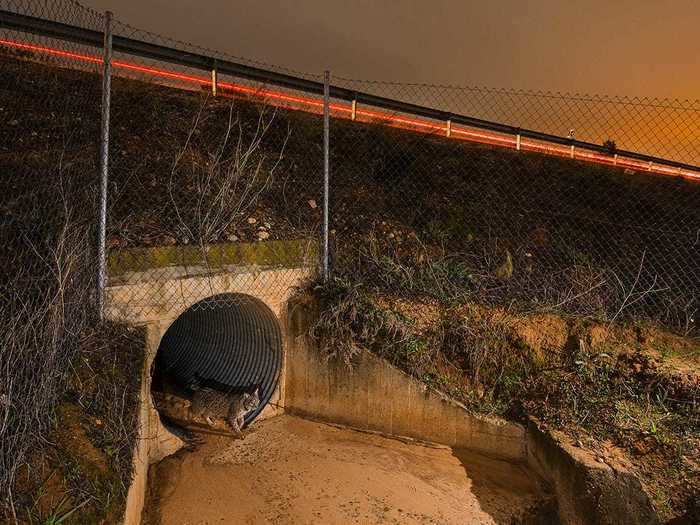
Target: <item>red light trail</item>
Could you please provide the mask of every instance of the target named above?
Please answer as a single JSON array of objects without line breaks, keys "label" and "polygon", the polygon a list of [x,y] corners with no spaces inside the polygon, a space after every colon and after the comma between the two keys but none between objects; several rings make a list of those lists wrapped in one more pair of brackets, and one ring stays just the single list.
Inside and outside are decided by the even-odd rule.
[{"label": "red light trail", "polygon": [[[689,180],[700,181],[700,173],[682,169],[645,163],[618,156],[612,157],[559,145],[517,139],[511,136],[458,127],[429,120],[391,114],[374,110],[356,109],[351,105],[331,103],[329,109],[337,114],[343,114],[341,118],[373,122],[379,120],[391,127],[410,130],[416,132],[439,135],[445,138],[535,152],[594,163],[649,172],[669,176],[679,176]],[[226,91],[259,98],[267,104],[279,107],[296,109],[300,106],[320,110],[324,107],[321,99],[288,94],[283,92],[265,89],[258,89],[243,85],[227,82],[218,82],[217,87],[226,95]],[[199,88],[212,85],[212,78],[179,73],[117,60],[112,61],[113,69],[140,73],[156,77],[195,84]],[[0,39],[0,45],[12,48],[94,64],[102,64],[103,58],[48,47]]]}]

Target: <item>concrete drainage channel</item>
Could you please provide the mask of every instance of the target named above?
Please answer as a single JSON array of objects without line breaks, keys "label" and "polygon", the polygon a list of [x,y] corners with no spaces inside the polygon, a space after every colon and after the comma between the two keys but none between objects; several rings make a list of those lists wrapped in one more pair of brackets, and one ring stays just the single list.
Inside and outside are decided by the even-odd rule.
[{"label": "concrete drainage channel", "polygon": [[[142,309],[133,311],[126,300],[134,290],[121,288],[118,279],[109,291],[113,318],[146,326],[148,335],[141,396],[140,437],[134,459],[134,477],[129,493],[124,523],[130,525],[140,524],[146,494],[148,466],[178,451],[185,444],[163,425],[154,405],[151,388],[166,377],[184,386],[197,374],[217,382],[241,388],[260,385],[262,405],[246,417],[249,423],[285,412],[305,418],[397,438],[447,445],[455,450],[467,450],[524,467],[548,487],[550,495],[522,523],[553,523],[558,519],[563,523],[658,523],[654,510],[638,480],[629,472],[601,463],[594,457],[539,428],[535,421],[522,425],[498,419],[474,416],[458,403],[425,386],[371,353],[364,352],[350,375],[344,364],[325,360],[307,334],[315,315],[313,303],[292,300],[294,290],[313,274],[307,264],[291,268],[252,269],[253,279],[245,277],[244,270],[230,268],[215,279],[179,272],[171,287],[180,291],[189,278],[195,286],[204,278],[210,293],[182,307],[181,303],[152,304],[147,316]],[[159,273],[158,290],[168,289]],[[133,272],[124,286],[135,287]],[[139,275],[147,284],[148,274]]]}]

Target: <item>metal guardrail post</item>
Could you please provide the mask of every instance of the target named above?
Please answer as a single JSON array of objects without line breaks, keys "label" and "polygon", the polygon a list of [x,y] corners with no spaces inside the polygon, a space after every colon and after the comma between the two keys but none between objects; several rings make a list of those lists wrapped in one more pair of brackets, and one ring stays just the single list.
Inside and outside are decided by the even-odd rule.
[{"label": "metal guardrail post", "polygon": [[213,97],[217,97],[218,78],[218,74],[216,61],[215,60],[211,71],[211,89]]},{"label": "metal guardrail post", "polygon": [[330,276],[329,261],[329,127],[330,113],[329,109],[330,99],[330,72],[325,70],[324,75],[323,121],[323,127],[324,173],[324,189],[323,212],[323,229],[322,274],[324,282],[328,282]]},{"label": "metal guardrail post", "polygon": [[100,155],[99,163],[100,185],[98,240],[97,310],[100,319],[104,319],[106,279],[106,238],[107,204],[109,157],[110,108],[111,98],[112,37],[113,14],[108,10],[105,15],[103,59],[101,118]]}]

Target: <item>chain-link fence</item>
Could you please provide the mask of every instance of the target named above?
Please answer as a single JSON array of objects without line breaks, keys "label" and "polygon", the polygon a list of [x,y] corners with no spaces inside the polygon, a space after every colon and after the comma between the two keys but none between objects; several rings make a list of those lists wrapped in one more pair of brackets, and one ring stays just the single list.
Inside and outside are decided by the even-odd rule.
[{"label": "chain-link fence", "polygon": [[[213,297],[219,298],[198,304],[211,306],[236,299],[224,293],[231,290],[257,296],[284,296],[303,272],[316,270],[322,182],[321,156],[308,153],[320,149],[322,124],[319,112],[292,117],[286,106],[295,107],[295,92],[270,89],[264,83],[232,77],[216,70],[216,60],[229,60],[225,55],[211,55],[212,71],[174,67],[164,62],[116,52],[114,73],[118,76],[113,88],[112,139],[108,232],[110,284],[122,303],[146,317]],[[114,34],[185,53],[201,54],[209,51],[143,32],[116,21]],[[153,83],[179,88],[173,91],[154,87]],[[236,273],[236,284],[231,284],[231,273]],[[163,287],[164,282],[178,284]]]},{"label": "chain-link fence", "polygon": [[700,287],[699,249],[700,186],[690,177],[677,176],[683,169],[665,168],[655,173],[653,161],[621,161],[620,150],[661,153],[682,161],[698,158],[699,104],[667,101],[640,101],[486,90],[341,81],[351,91],[378,93],[384,97],[456,110],[468,107],[471,116],[558,133],[572,128],[576,138],[609,148],[609,154],[585,152],[575,145],[553,144],[490,131],[451,127],[449,122],[417,121],[403,114],[374,112],[363,115],[364,125],[336,118],[332,128],[332,195],[336,274],[367,281],[387,294],[426,296],[445,302],[472,301],[540,310],[555,310],[607,319],[630,317],[652,318],[689,332],[695,329]]},{"label": "chain-link fence", "polygon": [[[50,427],[56,399],[64,390],[66,374],[79,350],[81,340],[94,312],[94,267],[96,259],[96,194],[97,154],[99,149],[100,87],[99,63],[76,58],[95,50],[75,43],[62,42],[60,54],[47,55],[37,53],[37,49],[57,45],[55,40],[41,35],[21,33],[0,27],[0,237],[3,248],[0,257],[0,347],[0,521],[4,521],[7,501],[12,506],[12,489],[20,468],[27,465]],[[65,23],[100,28],[102,15],[68,4],[47,14],[32,1],[10,5],[22,13],[55,17]],[[7,8],[7,2],[0,2],[0,7]]]},{"label": "chain-link fence", "polygon": [[[331,144],[335,271],[344,274],[344,263],[367,251],[351,239],[370,236],[376,244],[378,224],[394,239],[409,235],[427,252],[459,262],[478,300],[514,301],[569,308],[580,313],[617,317],[635,304],[637,311],[687,328],[692,326],[697,292],[695,184],[684,180],[698,176],[686,163],[697,160],[698,103],[368,82],[340,79],[330,108],[334,123]],[[295,90],[274,81],[278,73],[319,85],[321,77],[267,67],[271,84],[249,75],[227,75],[216,64],[260,65],[139,30],[116,20],[113,27],[114,37],[139,43],[135,48],[115,47],[112,65],[114,77],[107,235],[110,286],[120,289],[120,300],[144,312],[215,295],[219,287],[210,277],[237,263],[269,268],[293,252],[291,263],[305,265],[318,254],[322,181],[321,122],[322,97],[305,83]],[[19,32],[7,32],[4,48],[50,62],[70,61],[71,69],[100,68],[102,50],[34,36],[25,40]],[[55,20],[99,33],[104,17],[73,3],[40,8],[13,3],[8,11]],[[241,256],[240,245],[263,241],[270,247],[264,255]],[[251,273],[244,287],[271,286]],[[493,276],[501,264],[512,268],[504,280]],[[204,57],[209,68],[189,59],[181,57]],[[165,288],[161,283],[175,279],[179,286]],[[287,241],[311,240],[302,248]],[[280,287],[288,283],[282,271]]]},{"label": "chain-link fence", "polygon": [[347,88],[420,105],[439,108],[444,111],[517,127],[527,128],[559,136],[572,136],[579,140],[601,145],[609,140],[619,149],[639,152],[692,164],[700,164],[700,125],[697,118],[700,107],[700,101],[694,100],[615,96],[473,87],[463,87],[366,81],[338,78],[333,82]]},{"label": "chain-link fence", "polygon": [[[612,320],[624,317],[651,318],[688,332],[695,331],[700,292],[700,171],[700,101],[622,98],[538,92],[396,84],[336,79],[330,89],[330,208],[331,270],[335,278],[392,295],[413,295],[449,304],[470,301],[530,309],[562,311]],[[164,318],[193,305],[235,301],[235,292],[283,300],[294,286],[317,275],[321,252],[324,170],[322,77],[275,68],[141,31],[116,19],[112,25],[113,39],[109,175],[106,223],[107,315],[137,320]],[[12,327],[36,324],[36,315],[50,315],[32,306],[58,296],[67,304],[81,306],[70,322],[79,322],[97,302],[99,159],[104,16],[71,1],[28,2],[0,0],[0,155],[3,202],[1,233],[4,245],[0,287],[3,314],[17,321]],[[2,370],[13,371],[13,357],[3,352]],[[2,440],[3,458],[18,446]],[[14,378],[10,389],[32,390]]]}]

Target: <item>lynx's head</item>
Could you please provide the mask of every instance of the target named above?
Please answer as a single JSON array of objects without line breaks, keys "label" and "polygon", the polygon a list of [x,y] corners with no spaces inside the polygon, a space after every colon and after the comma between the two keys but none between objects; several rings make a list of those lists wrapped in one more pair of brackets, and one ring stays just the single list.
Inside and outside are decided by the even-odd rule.
[{"label": "lynx's head", "polygon": [[259,389],[255,388],[257,389],[252,393],[247,393],[243,394],[243,406],[246,412],[250,411],[258,407],[260,403],[259,393]]}]

